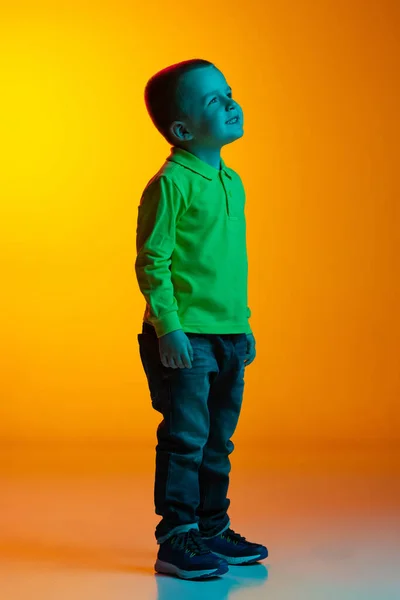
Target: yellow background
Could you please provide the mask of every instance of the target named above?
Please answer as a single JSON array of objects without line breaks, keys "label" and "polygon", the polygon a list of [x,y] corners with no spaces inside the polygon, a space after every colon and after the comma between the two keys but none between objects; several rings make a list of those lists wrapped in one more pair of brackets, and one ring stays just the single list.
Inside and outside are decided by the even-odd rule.
[{"label": "yellow background", "polygon": [[400,428],[399,308],[400,304],[398,146],[399,69],[398,8],[396,1],[309,1],[249,2],[209,3],[178,0],[170,7],[160,0],[144,3],[109,0],[101,2],[2,3],[0,24],[1,204],[0,226],[1,262],[1,374],[0,439],[5,440],[152,440],[160,415],[153,411],[136,341],[145,307],[134,272],[137,207],[144,186],[164,162],[171,149],[149,121],[142,94],[148,77],[171,63],[197,57],[212,61],[222,70],[245,114],[245,136],[222,151],[225,162],[241,174],[246,189],[251,323],[256,339],[257,357],[247,370],[244,403],[236,438],[261,446],[268,440],[398,441]]}]

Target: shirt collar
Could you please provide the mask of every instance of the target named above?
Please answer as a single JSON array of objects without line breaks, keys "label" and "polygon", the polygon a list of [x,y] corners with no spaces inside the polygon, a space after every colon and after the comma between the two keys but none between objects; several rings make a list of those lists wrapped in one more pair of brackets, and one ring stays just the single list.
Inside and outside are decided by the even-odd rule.
[{"label": "shirt collar", "polygon": [[[167,160],[171,162],[174,162],[188,168],[192,171],[201,175],[209,180],[213,180],[219,173],[219,171],[213,167],[186,150],[173,146],[171,149],[171,153]],[[221,170],[231,179],[233,178],[221,157]]]}]

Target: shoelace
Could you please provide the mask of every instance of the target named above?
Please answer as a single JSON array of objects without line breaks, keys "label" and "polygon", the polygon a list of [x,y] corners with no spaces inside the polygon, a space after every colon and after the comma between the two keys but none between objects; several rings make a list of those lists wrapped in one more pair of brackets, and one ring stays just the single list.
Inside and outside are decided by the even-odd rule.
[{"label": "shoelace", "polygon": [[189,553],[202,554],[206,554],[210,552],[210,550],[202,539],[199,531],[193,529],[186,532],[177,535],[173,543],[178,547],[183,548]]},{"label": "shoelace", "polygon": [[229,528],[224,532],[223,531],[222,536],[226,538],[228,540],[230,540],[236,544],[240,542],[246,542],[246,538],[235,532]]}]

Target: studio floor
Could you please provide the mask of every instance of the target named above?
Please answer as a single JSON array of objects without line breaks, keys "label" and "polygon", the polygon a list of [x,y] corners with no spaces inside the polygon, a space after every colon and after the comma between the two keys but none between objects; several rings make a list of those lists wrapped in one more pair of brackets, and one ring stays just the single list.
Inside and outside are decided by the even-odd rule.
[{"label": "studio floor", "polygon": [[256,462],[250,449],[237,446],[231,457],[232,467],[229,494],[231,527],[249,540],[267,545],[270,557],[253,566],[231,567],[225,576],[204,581],[186,581],[154,572],[157,551],[154,530],[159,518],[154,512],[153,497],[155,444],[34,444],[8,443],[1,446],[0,481],[0,587],[2,600],[205,600],[267,600],[400,600],[400,449],[354,444],[350,447],[333,444],[308,446],[264,445],[261,459]]}]

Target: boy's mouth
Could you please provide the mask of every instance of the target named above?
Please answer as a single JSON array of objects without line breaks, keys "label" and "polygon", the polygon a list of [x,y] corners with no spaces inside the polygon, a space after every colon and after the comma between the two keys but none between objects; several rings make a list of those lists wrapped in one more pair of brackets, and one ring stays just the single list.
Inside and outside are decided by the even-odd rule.
[{"label": "boy's mouth", "polygon": [[239,121],[239,117],[238,116],[234,117],[225,123],[228,124],[234,124],[238,122]]}]

